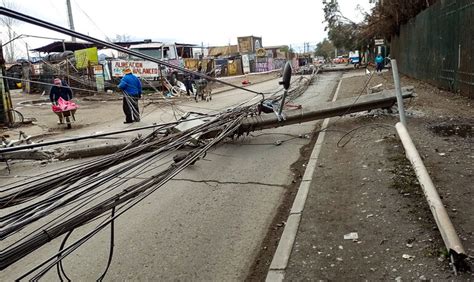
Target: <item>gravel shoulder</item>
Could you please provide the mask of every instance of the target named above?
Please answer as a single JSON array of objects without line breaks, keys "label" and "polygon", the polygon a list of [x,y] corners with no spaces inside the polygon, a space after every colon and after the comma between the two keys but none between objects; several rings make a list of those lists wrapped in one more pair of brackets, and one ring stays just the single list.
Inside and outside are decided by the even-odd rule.
[{"label": "gravel shoulder", "polygon": [[[289,280],[317,279],[340,280],[357,279],[382,280],[393,279],[450,279],[461,280],[472,279],[472,272],[464,272],[455,277],[448,260],[442,239],[410,164],[405,158],[404,151],[393,126],[398,120],[398,116],[383,110],[375,110],[344,117],[331,119],[320,157],[320,161],[315,173],[285,278]],[[472,133],[473,117],[472,100],[441,90],[407,77],[402,77],[402,86],[414,85],[417,97],[406,103],[408,129],[415,144],[420,153],[468,254],[474,254],[473,179],[474,155]],[[357,76],[352,71],[343,78],[339,98],[359,95],[366,81],[364,74]],[[394,88],[390,71],[372,77],[369,86],[380,84],[386,89]],[[357,231],[358,240],[345,240],[344,235]]]}]

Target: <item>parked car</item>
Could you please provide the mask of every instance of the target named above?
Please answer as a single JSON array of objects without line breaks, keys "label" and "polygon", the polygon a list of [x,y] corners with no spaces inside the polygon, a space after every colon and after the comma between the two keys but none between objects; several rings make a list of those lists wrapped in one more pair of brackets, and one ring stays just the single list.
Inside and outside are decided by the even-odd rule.
[{"label": "parked car", "polygon": [[333,59],[333,63],[338,64],[348,63],[349,60],[348,55],[343,55],[341,56],[336,57],[338,58]]}]

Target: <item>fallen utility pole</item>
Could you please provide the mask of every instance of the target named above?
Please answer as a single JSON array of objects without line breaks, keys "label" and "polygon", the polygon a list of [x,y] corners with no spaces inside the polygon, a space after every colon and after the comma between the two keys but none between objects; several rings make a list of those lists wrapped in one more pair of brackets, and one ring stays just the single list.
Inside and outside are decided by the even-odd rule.
[{"label": "fallen utility pole", "polygon": [[[316,107],[310,107],[286,112],[286,120],[279,120],[275,114],[268,114],[250,117],[245,118],[237,131],[241,134],[247,132],[273,128],[322,119],[329,117],[339,116],[362,111],[374,109],[391,107],[395,103],[397,98],[392,90],[379,93],[350,98],[341,99],[334,102],[329,102],[321,104]],[[96,138],[151,128],[156,129],[167,125],[178,124],[195,120],[199,120],[201,118],[192,118],[170,123],[153,125],[86,136],[76,137],[33,144],[19,146],[6,148],[0,148],[0,154],[10,153],[13,152],[77,141]],[[110,153],[109,147],[116,150],[119,145],[115,145],[103,146],[94,156]],[[84,155],[83,149],[78,152],[68,152],[67,158],[92,156],[88,154]],[[20,158],[25,159],[29,156],[21,153],[18,157],[13,154],[7,154],[2,157],[11,159]],[[407,98],[412,97],[412,91],[410,87],[404,87],[403,98]],[[218,134],[218,130],[206,133],[205,138],[210,138]],[[90,152],[90,149],[85,150]]]},{"label": "fallen utility pole", "polygon": [[467,256],[460,240],[437,191],[419,154],[406,128],[403,123],[398,122],[395,127],[405,150],[407,158],[411,163],[429,206],[446,247],[448,251],[455,270],[456,272],[456,268],[464,268],[464,260]]},{"label": "fallen utility pole", "polygon": [[[277,117],[273,114],[250,117],[244,119],[240,127],[240,133],[266,129],[300,123],[337,116],[342,116],[347,114],[380,108],[385,108],[393,106],[397,100],[393,90],[388,92],[387,90],[380,93],[365,95],[358,97],[347,98],[338,100],[334,102],[329,102],[321,104],[315,107],[310,107],[299,110],[290,111],[286,112],[286,119],[279,121]],[[406,98],[412,97],[412,88],[405,86],[402,96]]]}]

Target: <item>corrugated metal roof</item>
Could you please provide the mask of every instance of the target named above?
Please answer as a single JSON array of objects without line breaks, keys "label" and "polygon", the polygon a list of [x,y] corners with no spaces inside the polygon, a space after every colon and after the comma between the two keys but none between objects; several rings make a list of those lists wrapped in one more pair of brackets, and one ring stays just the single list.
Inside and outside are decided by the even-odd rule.
[{"label": "corrugated metal roof", "polygon": [[[65,41],[63,47],[63,42],[61,41],[56,41],[46,45],[42,46],[35,49],[31,49],[31,51],[34,51],[48,53],[54,52],[73,51],[93,47],[97,47],[98,49],[102,49],[106,47],[99,44],[95,44],[84,42],[75,42]],[[115,44],[123,47],[127,47],[132,44],[136,44],[141,42],[112,42]],[[65,46],[65,51],[64,49]]]},{"label": "corrugated metal roof", "polygon": [[198,46],[194,44],[180,43],[172,43],[154,42],[145,42],[143,43],[130,45],[129,49],[130,48],[134,48],[137,49],[160,48],[163,46],[176,45],[176,47],[196,47]]},{"label": "corrugated metal roof", "polygon": [[65,41],[63,46],[63,41],[56,41],[49,44],[35,49],[31,49],[31,51],[43,52],[47,53],[54,52],[73,51],[97,46],[96,47],[100,49],[104,47],[105,46],[98,46],[100,45],[84,42],[69,42]]},{"label": "corrugated metal roof", "polygon": [[131,49],[141,49],[156,48],[160,48],[165,44],[157,42],[153,42],[151,43],[146,43],[131,45],[128,47]]},{"label": "corrugated metal roof", "polygon": [[210,47],[209,48],[209,56],[227,56],[235,54],[238,54],[238,49],[237,45],[227,45],[229,46]]}]

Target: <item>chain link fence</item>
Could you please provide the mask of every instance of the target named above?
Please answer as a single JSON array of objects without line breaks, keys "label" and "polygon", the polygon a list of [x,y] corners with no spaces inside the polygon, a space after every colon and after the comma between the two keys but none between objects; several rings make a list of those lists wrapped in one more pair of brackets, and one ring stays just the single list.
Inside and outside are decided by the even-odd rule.
[{"label": "chain link fence", "polygon": [[437,86],[454,92],[458,92],[467,97],[474,98],[474,0],[439,0],[432,6],[422,12],[409,22],[401,27],[400,35],[392,37],[391,44],[391,57],[397,59],[400,71],[409,76],[426,81]]}]

